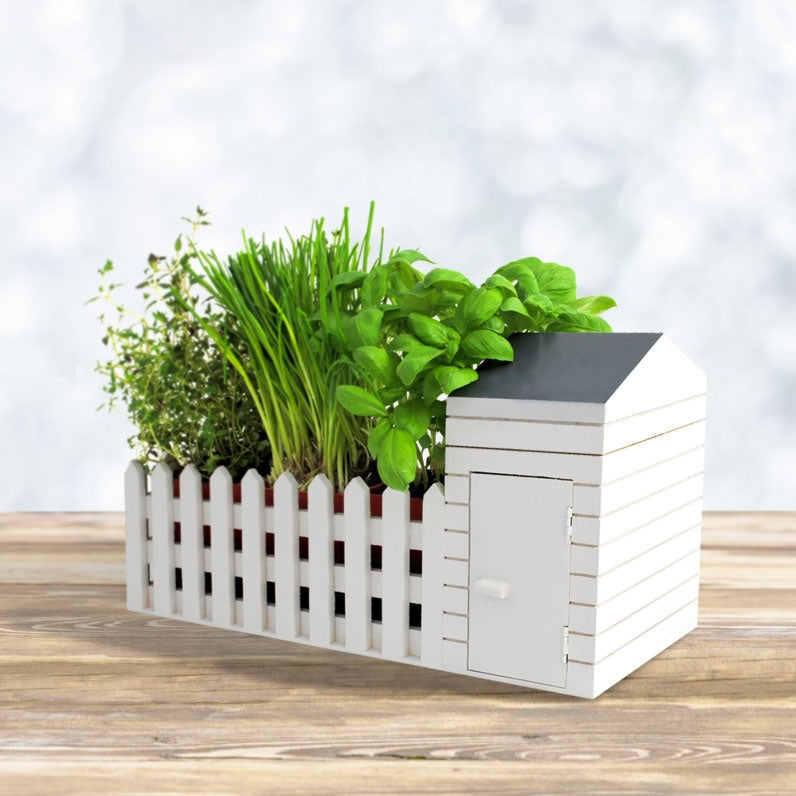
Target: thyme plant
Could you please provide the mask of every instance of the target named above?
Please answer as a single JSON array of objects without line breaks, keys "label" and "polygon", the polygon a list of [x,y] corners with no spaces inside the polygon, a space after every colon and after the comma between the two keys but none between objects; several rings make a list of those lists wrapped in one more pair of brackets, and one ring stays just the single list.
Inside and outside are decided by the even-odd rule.
[{"label": "thyme plant", "polygon": [[[127,441],[143,464],[164,460],[176,469],[193,462],[205,477],[222,464],[237,478],[251,466],[267,473],[270,469],[270,449],[253,400],[242,377],[228,363],[222,350],[203,327],[210,324],[220,336],[243,350],[243,341],[239,339],[236,319],[203,297],[189,264],[197,257],[193,251],[184,250],[182,234],[176,239],[171,257],[149,255],[143,280],[138,286],[144,306],[138,311],[122,304],[117,297],[120,284],[113,282],[114,266],[110,259],[99,269],[100,281],[97,294],[86,303],[100,302],[105,306],[98,317],[104,328],[103,343],[109,348],[109,359],[97,363],[95,370],[105,378],[103,390],[107,397],[101,408],[125,413],[137,430]],[[201,208],[197,208],[197,219],[190,221],[193,239],[199,227],[208,224]]]}]

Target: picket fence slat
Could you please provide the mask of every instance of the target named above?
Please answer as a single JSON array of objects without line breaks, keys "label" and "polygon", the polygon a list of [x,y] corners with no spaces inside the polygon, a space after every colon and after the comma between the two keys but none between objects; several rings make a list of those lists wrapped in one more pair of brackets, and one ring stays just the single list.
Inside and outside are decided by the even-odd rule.
[{"label": "picket fence slat", "polygon": [[260,632],[266,628],[266,605],[265,578],[266,574],[264,480],[255,470],[251,469],[245,474],[241,485],[242,509],[241,513],[243,601],[243,628],[250,632]]},{"label": "picket fence slat", "polygon": [[310,605],[310,640],[315,644],[328,645],[334,641],[334,569],[333,487],[326,475],[320,474],[309,485],[308,496],[309,595]]},{"label": "picket fence slat", "polygon": [[201,475],[196,467],[191,464],[186,467],[180,476],[180,514],[181,536],[179,565],[181,570],[182,590],[182,615],[191,622],[204,618],[205,599],[203,525],[202,519],[203,513]]},{"label": "picket fence slat", "polygon": [[298,484],[291,473],[285,472],[277,479],[274,489],[274,536],[276,619],[276,631],[279,638],[292,639],[301,634],[300,622],[299,583],[299,541]]},{"label": "picket fence slat", "polygon": [[151,478],[152,484],[152,515],[149,522],[153,541],[153,557],[150,563],[150,572],[153,583],[153,604],[155,612],[164,616],[170,616],[175,610],[175,582],[173,532],[173,473],[164,463],[158,463],[153,470]]},{"label": "picket fence slat", "polygon": [[370,513],[370,493],[368,487],[361,478],[354,478],[345,489],[344,513],[345,523],[345,642],[346,648],[355,651],[366,651],[371,648],[370,561],[369,519]]},{"label": "picket fence slat", "polygon": [[235,625],[234,547],[232,501],[232,479],[226,468],[220,467],[213,472],[210,481],[210,507],[212,534],[211,541],[212,617],[214,623],[228,626]]},{"label": "picket fence slat", "polygon": [[132,461],[127,468],[125,474],[125,537],[126,597],[128,610],[137,611],[149,607],[148,592],[147,533],[146,490],[146,475],[142,465],[137,461]]},{"label": "picket fence slat", "polygon": [[409,641],[409,493],[386,489],[383,498],[383,520],[384,528],[382,548],[382,628],[381,649],[384,657],[396,660],[402,659],[408,655]]},{"label": "picket fence slat", "polygon": [[421,661],[423,665],[431,667],[440,667],[442,663],[443,577],[443,525],[445,502],[445,495],[442,485],[438,483],[431,486],[424,496],[422,529],[423,529],[422,541],[423,561],[422,569],[421,634]]}]

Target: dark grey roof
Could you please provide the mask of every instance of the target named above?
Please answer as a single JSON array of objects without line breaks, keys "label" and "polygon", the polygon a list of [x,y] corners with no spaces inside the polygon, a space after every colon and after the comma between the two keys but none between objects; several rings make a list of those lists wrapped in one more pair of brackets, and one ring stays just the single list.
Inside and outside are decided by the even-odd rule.
[{"label": "dark grey roof", "polygon": [[514,335],[511,339],[515,354],[514,362],[507,363],[487,362],[479,368],[479,380],[453,393],[458,398],[493,398],[595,403],[605,403],[661,336],[661,333],[528,333]]}]

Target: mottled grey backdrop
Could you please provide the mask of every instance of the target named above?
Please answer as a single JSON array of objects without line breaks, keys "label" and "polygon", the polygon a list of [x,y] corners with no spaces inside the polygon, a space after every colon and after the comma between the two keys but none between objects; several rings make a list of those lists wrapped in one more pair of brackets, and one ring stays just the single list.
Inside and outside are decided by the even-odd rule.
[{"label": "mottled grey backdrop", "polygon": [[136,283],[148,252],[166,253],[186,216],[200,202],[214,221],[202,240],[222,250],[237,245],[241,226],[253,233],[304,230],[313,214],[336,220],[347,203],[359,224],[372,197],[391,244],[422,247],[436,261],[480,277],[509,259],[532,254],[575,267],[582,292],[613,293],[621,306],[609,316],[616,330],[664,330],[707,371],[710,385],[706,489],[707,508],[796,508],[796,274],[796,2],[477,2],[260,2],[0,1],[0,148],[2,267],[0,326],[0,509],[119,509],[129,427],[122,418],[93,412],[103,397],[92,365],[102,353],[93,309],[81,304],[96,288],[95,269],[111,256],[128,284]]}]

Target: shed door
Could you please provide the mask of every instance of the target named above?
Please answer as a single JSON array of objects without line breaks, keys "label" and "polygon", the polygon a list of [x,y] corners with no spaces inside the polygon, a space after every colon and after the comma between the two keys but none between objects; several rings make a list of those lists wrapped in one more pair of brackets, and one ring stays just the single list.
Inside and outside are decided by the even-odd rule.
[{"label": "shed door", "polygon": [[469,670],[562,687],[566,685],[566,666],[564,654],[564,636],[568,618],[569,584],[569,529],[573,490],[571,481],[497,474],[471,473],[469,634]]}]

